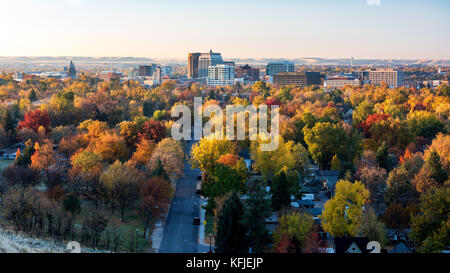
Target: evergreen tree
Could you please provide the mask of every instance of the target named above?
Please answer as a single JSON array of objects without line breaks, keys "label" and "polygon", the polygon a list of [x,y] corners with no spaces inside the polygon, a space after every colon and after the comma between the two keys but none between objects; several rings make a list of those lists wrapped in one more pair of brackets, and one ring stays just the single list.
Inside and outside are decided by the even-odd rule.
[{"label": "evergreen tree", "polygon": [[163,178],[168,181],[169,181],[169,178],[165,170],[164,169],[162,162],[159,157],[156,164],[156,165],[151,174],[153,175],[151,176],[158,176]]},{"label": "evergreen tree", "polygon": [[265,221],[270,215],[270,201],[267,197],[268,195],[265,188],[266,184],[261,180],[257,180],[251,184],[249,190],[249,198],[247,202],[248,207],[244,217],[244,225],[248,228],[249,232],[248,234],[251,247],[253,253],[261,253],[264,251],[266,244],[270,239],[270,236],[266,227]]},{"label": "evergreen tree", "polygon": [[216,253],[248,253],[248,248],[247,231],[245,226],[243,223],[244,207],[236,192],[233,192],[225,202],[219,215],[218,225],[215,239]]},{"label": "evergreen tree", "polygon": [[380,167],[385,169],[389,171],[390,170],[389,165],[389,158],[388,147],[386,143],[387,142],[383,142],[381,146],[378,149],[376,153],[376,161]]},{"label": "evergreen tree", "polygon": [[33,102],[37,100],[37,96],[35,91],[34,90],[33,88],[30,92],[29,96],[28,97],[31,102]]},{"label": "evergreen tree", "polygon": [[288,183],[285,172],[283,170],[280,174],[276,175],[272,184],[272,208],[276,210],[279,210],[290,205],[290,194],[288,188]]},{"label": "evergreen tree", "polygon": [[426,161],[426,164],[429,169],[430,173],[430,177],[436,181],[437,182],[441,184],[447,180],[448,176],[446,171],[443,167],[441,163],[440,158],[438,154],[435,150],[432,150],[428,157]]}]

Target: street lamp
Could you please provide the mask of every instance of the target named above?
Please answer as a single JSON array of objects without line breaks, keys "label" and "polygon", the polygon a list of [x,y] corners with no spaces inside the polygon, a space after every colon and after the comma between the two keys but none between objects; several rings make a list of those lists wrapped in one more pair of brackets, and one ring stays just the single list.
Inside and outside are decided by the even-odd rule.
[{"label": "street lamp", "polygon": [[209,242],[210,248],[209,253],[212,253],[212,241],[211,243],[212,238],[212,234],[210,233],[209,233],[209,238],[210,238]]},{"label": "street lamp", "polygon": [[138,248],[138,229],[136,229],[136,251]]}]

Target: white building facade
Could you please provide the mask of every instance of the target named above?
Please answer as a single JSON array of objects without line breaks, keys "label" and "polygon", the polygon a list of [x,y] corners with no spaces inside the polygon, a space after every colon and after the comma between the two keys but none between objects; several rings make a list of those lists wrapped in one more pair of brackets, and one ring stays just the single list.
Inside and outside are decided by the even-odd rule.
[{"label": "white building facade", "polygon": [[210,86],[216,86],[233,85],[234,83],[234,68],[235,67],[227,65],[219,64],[217,65],[208,67],[208,72],[207,85]]}]

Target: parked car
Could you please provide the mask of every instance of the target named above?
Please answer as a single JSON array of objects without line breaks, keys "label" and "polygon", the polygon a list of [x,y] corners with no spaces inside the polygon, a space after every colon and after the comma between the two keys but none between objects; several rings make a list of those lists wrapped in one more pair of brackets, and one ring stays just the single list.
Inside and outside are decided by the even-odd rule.
[{"label": "parked car", "polygon": [[198,217],[194,217],[193,220],[193,225],[200,225],[200,218]]}]

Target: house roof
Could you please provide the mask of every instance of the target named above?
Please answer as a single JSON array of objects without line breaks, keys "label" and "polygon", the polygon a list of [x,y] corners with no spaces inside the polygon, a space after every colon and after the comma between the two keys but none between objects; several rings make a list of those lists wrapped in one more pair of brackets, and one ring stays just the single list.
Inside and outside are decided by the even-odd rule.
[{"label": "house roof", "polygon": [[349,249],[350,247],[354,248],[355,246],[359,248],[359,250],[363,253],[368,253],[368,251],[366,248],[369,241],[368,237],[335,237],[334,242],[335,240],[335,245],[336,253],[348,253],[354,251]]}]

